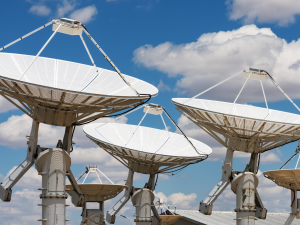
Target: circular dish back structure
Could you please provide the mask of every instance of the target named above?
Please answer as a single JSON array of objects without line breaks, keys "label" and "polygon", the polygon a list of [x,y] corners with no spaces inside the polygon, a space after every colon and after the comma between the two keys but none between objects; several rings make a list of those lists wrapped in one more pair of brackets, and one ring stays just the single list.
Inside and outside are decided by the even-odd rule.
[{"label": "circular dish back structure", "polygon": [[[300,191],[300,169],[296,169],[299,161],[299,158],[296,166],[295,169],[282,169],[270,171],[267,171],[263,173],[265,177],[271,180],[279,186],[286,188],[291,190],[291,212],[285,224],[286,225],[291,225],[294,219],[300,219],[300,199],[297,199],[297,191]],[[280,168],[283,168],[290,160],[282,167]]]},{"label": "circular dish back structure", "polygon": [[[202,99],[196,99],[197,97],[236,76],[241,73],[235,74],[191,98],[173,98],[172,101],[180,112],[209,134],[212,137],[228,149],[225,157],[221,181],[214,188],[205,200],[201,201],[199,210],[203,213],[209,215],[212,213],[213,203],[227,186],[231,182],[232,189],[236,195],[236,209],[237,215],[236,220],[238,225],[245,223],[255,224],[255,217],[265,220],[267,211],[264,207],[256,189],[258,182],[256,175],[259,165],[260,153],[282,146],[286,144],[300,139],[300,115],[269,109],[262,82],[268,76],[271,81],[287,98],[300,112],[299,108],[279,86],[268,72],[262,70],[250,68],[248,71],[244,71],[244,77],[246,80],[233,103]],[[237,104],[236,102],[249,79],[258,80],[260,84],[266,105],[266,108],[257,107],[249,105]],[[244,171],[236,172],[232,170],[232,160],[234,151],[238,151],[247,153],[251,153],[250,161],[247,165]],[[245,201],[243,193],[248,193]],[[250,203],[246,206],[244,202]]]},{"label": "circular dish back structure", "polygon": [[[96,71],[93,66],[86,65],[67,61],[41,57],[37,58],[25,74],[21,80],[19,80],[23,73],[33,60],[34,56],[6,53],[0,53],[0,94],[11,102],[25,113],[37,121],[43,123],[60,126],[70,126],[74,124],[86,123],[101,117],[109,115],[123,110],[132,108],[144,103],[149,98],[157,95],[158,91],[156,87],[141,80],[125,75],[123,76],[132,84],[129,86],[122,80],[117,72],[104,69],[98,68],[98,77]],[[132,88],[141,94],[137,95]]]},{"label": "circular dish back structure", "polygon": [[263,173],[265,177],[266,177],[271,180],[279,186],[289,189],[292,189],[296,191],[300,191],[300,169],[284,169],[282,170],[277,170],[267,171]]},{"label": "circular dish back structure", "polygon": [[[174,167],[183,166],[199,162],[206,158],[212,152],[211,148],[201,142],[191,138],[189,138],[193,145],[190,144],[183,135],[147,127],[114,123],[94,123],[85,126],[83,130],[87,136],[104,150],[120,161],[124,165],[131,170],[139,173],[150,174],[157,173],[169,170]],[[136,129],[136,133],[131,139],[130,138]],[[194,146],[198,151],[198,152],[194,150]]]},{"label": "circular dish back structure", "polygon": [[[136,223],[142,225],[160,224],[161,220],[154,205],[154,196],[153,192],[155,187],[155,174],[173,171],[176,171],[186,166],[205,160],[212,152],[211,148],[201,142],[191,138],[186,137],[185,135],[164,109],[163,107],[153,104],[144,105],[144,115],[138,126],[125,124],[113,123],[95,123],[84,126],[83,130],[88,137],[100,147],[111,155],[130,170],[129,171],[126,185],[127,187],[124,196],[107,212],[106,219],[109,223],[114,223],[116,214],[124,206],[127,201],[131,198],[133,204],[136,208]],[[140,126],[147,113],[160,116],[165,127],[165,130],[161,130],[147,127]],[[145,184],[144,188],[133,188],[133,173],[136,172],[150,175],[148,183]],[[169,131],[163,118],[164,112],[182,134],[173,133]],[[151,209],[154,215],[151,219]]]},{"label": "circular dish back structure", "polygon": [[[94,225],[101,224],[105,224],[104,213],[104,202],[115,197],[127,187],[125,185],[115,184],[101,171],[97,167],[96,165],[90,165],[84,173],[80,177],[77,181],[78,181],[85,175],[86,175],[82,183],[78,185],[81,191],[84,196],[84,203],[82,207],[82,224]],[[75,190],[72,185],[66,185],[66,190],[69,195],[72,196],[72,202],[77,206],[77,195]],[[88,184],[84,183],[86,179],[91,172],[97,175],[99,183],[92,183]],[[99,202],[99,209],[88,209],[87,202]],[[99,174],[105,177],[111,184],[104,184],[100,178]]]},{"label": "circular dish back structure", "polygon": [[[7,53],[0,53],[0,94],[9,101],[33,119],[32,127],[28,142],[27,156],[21,164],[0,184],[0,198],[4,201],[10,201],[13,187],[18,181],[36,161],[44,165],[37,167],[39,175],[43,176],[43,184],[50,184],[38,189],[43,192],[42,196],[42,214],[43,218],[38,221],[47,221],[47,223],[66,224],[65,211],[65,176],[68,176],[74,190],[73,192],[76,206],[83,206],[84,200],[83,194],[70,169],[70,165],[66,163],[70,156],[74,126],[85,124],[105,116],[111,116],[115,113],[129,111],[150,100],[151,97],[156,96],[158,92],[157,88],[141,80],[122,74],[116,66],[88,32],[83,24],[77,21],[64,18],[60,20],[54,20],[29,33],[1,48],[0,51],[38,31],[52,24],[52,30],[54,31],[45,44],[35,56]],[[72,35],[78,35],[92,63],[92,66],[50,58],[39,57],[42,52],[57,32]],[[40,148],[37,144],[39,123],[66,127],[63,141],[59,140],[55,149]],[[97,67],[82,36],[83,31],[99,50],[115,71],[108,70]],[[54,177],[57,172],[62,180],[56,181]],[[45,165],[50,165],[51,170],[43,170]],[[41,161],[38,155],[44,155],[46,160]],[[59,190],[52,190],[55,185],[59,185]]]},{"label": "circular dish back structure", "polygon": [[[247,105],[209,100],[199,99],[193,99],[189,100],[184,98],[175,98],[171,101],[176,105],[180,112],[186,116],[218,141],[225,147],[238,151],[253,153],[257,153],[264,152],[297,140],[300,138],[300,115],[264,108]],[[221,134],[224,138],[220,137]]]}]

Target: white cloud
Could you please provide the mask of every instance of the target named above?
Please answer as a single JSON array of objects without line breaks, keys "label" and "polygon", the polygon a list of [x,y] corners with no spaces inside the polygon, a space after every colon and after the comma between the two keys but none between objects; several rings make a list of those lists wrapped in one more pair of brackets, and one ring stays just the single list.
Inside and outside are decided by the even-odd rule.
[{"label": "white cloud", "polygon": [[98,13],[98,11],[95,5],[90,5],[92,6],[89,6],[76,10],[70,14],[70,18],[73,19],[80,21],[80,22],[85,24],[89,22],[94,19],[94,18]]},{"label": "white cloud", "polygon": [[[210,87],[236,73],[250,67],[264,69],[270,73],[286,93],[292,98],[300,98],[300,92],[298,91],[300,83],[299,77],[300,67],[300,40],[294,41],[287,43],[285,40],[278,37],[268,28],[259,28],[254,25],[246,25],[236,30],[202,34],[196,42],[182,44],[176,45],[169,42],[166,42],[154,47],[150,45],[145,45],[140,47],[134,51],[134,62],[151,69],[155,69],[165,73],[170,77],[178,77],[176,88],[183,94],[194,95]],[[233,102],[245,80],[241,74],[240,76],[229,81],[208,92],[200,97]],[[263,102],[264,100],[260,84],[254,80],[249,80],[248,83],[240,96],[237,102]],[[286,99],[282,93],[267,78],[263,83],[266,95],[267,101],[276,101]]]},{"label": "white cloud", "polygon": [[192,209],[196,209],[198,205],[198,202],[196,201],[197,197],[198,196],[194,193],[188,195],[184,195],[186,194],[180,192],[178,193],[174,193],[168,196],[168,197],[164,194],[162,192],[156,193],[155,192],[155,196],[161,199],[163,199],[164,204],[166,205],[170,205],[172,209],[175,205],[178,209],[187,209],[185,210]]},{"label": "white cloud", "polygon": [[264,1],[258,0],[228,0],[227,2],[229,10],[230,19],[235,20],[242,19],[244,23],[248,24],[256,22],[263,23],[278,23],[281,27],[289,24],[295,22],[295,16],[300,14],[300,2],[297,0],[284,0],[286,1],[278,0],[262,0]]},{"label": "white cloud", "polygon": [[57,5],[57,9],[56,16],[59,18],[66,16],[65,15],[73,10],[74,10],[74,9],[76,5],[76,1],[74,0],[75,1],[69,0],[63,0],[62,3],[63,4],[59,4]]},{"label": "white cloud", "polygon": [[39,4],[37,5],[33,5],[29,10],[30,13],[35,14],[41,16],[48,16],[50,14],[51,10],[50,8],[45,5]]},{"label": "white cloud", "polygon": [[[13,115],[6,121],[0,124],[0,139],[1,145],[6,146],[13,148],[27,148],[26,144],[27,140],[25,136],[30,134],[32,119],[24,114],[20,116]],[[39,129],[38,144],[43,147],[55,147],[59,139],[63,140],[64,131],[63,127],[52,126],[40,123]],[[82,130],[84,126],[80,126],[76,128],[73,140],[76,144],[76,146],[95,147],[96,145],[90,140],[86,137]],[[102,118],[94,122],[115,122],[115,120],[111,118]],[[126,123],[127,119],[128,118],[124,117],[116,121],[122,123]]]},{"label": "white cloud", "polygon": [[159,83],[157,86],[157,87],[159,90],[160,91],[171,91],[171,88],[167,85],[164,83],[163,82],[161,79]]},{"label": "white cloud", "polygon": [[267,164],[277,162],[281,162],[280,154],[280,150],[278,153],[277,151],[277,155],[273,150],[272,152],[268,152],[261,154],[261,164]]},{"label": "white cloud", "polygon": [[[1,95],[0,97],[0,113],[3,113],[8,111],[17,109],[17,107],[16,107],[11,103],[3,97]],[[17,103],[16,100],[15,102]]]}]

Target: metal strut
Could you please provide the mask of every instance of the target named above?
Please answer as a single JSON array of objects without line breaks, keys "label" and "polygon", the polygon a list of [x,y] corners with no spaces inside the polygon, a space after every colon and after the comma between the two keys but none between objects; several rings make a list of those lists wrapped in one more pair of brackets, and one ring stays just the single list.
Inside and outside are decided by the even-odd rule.
[{"label": "metal strut", "polygon": [[84,30],[83,28],[84,31],[87,35],[100,51],[103,55],[105,58],[111,65],[123,80],[136,94],[136,95],[140,95],[131,85],[128,81],[126,81],[125,77],[112,61],[108,56],[103,50],[92,37],[83,25]]},{"label": "metal strut", "polygon": [[34,164],[37,148],[38,135],[39,123],[34,120],[33,119],[32,126],[30,136],[27,136],[28,140],[27,145],[28,143],[27,155],[26,157],[20,165],[0,184],[0,197],[2,201],[8,201],[8,203],[11,199],[12,192],[12,188],[20,179],[31,167]]},{"label": "metal strut", "polygon": [[22,40],[27,37],[34,33],[35,33],[40,30],[48,26],[54,22],[52,21],[42,26],[27,34],[23,36],[8,44],[1,48],[0,47],[0,51],[5,50],[3,49],[7,48],[12,45],[20,41],[21,40]]},{"label": "metal strut", "polygon": [[21,80],[31,66],[42,52],[52,39],[57,32],[61,26],[62,25],[61,23],[58,27],[53,33],[41,49],[29,65],[23,73],[21,77],[18,79]]}]

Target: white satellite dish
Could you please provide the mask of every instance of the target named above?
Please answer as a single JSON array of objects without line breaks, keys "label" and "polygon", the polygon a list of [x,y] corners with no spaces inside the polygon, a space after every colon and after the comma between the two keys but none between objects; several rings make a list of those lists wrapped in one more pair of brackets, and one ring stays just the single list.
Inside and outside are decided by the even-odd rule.
[{"label": "white satellite dish", "polygon": [[[300,152],[299,145],[294,155],[278,170],[267,171],[263,173],[265,177],[271,180],[279,186],[286,188],[291,190],[291,212],[285,224],[286,225],[291,225],[293,221],[295,218],[300,219],[300,199],[297,198],[297,191],[300,191],[300,169],[297,169],[300,157]],[[294,169],[283,169],[298,153],[298,158],[297,163]]]},{"label": "white satellite dish", "polygon": [[[125,185],[115,184],[101,171],[97,167],[96,165],[90,165],[89,167],[77,181],[77,182],[85,175],[86,175],[82,183],[78,184],[84,196],[84,204],[82,207],[82,220],[81,224],[86,224],[90,225],[103,224],[105,223],[104,214],[104,202],[115,197],[127,187]],[[88,184],[84,183],[89,174],[93,173],[97,175],[99,182],[97,183],[90,183]],[[72,185],[66,185],[66,190],[69,195],[72,196],[72,200],[76,204],[77,201],[76,196],[77,198],[76,192],[73,198],[74,189]],[[87,202],[98,202],[100,207],[97,209],[87,209]],[[104,176],[110,183],[108,184],[103,182],[100,178],[99,174]]]},{"label": "white satellite dish", "polygon": [[[150,100],[150,98],[157,95],[158,91],[155,87],[141,80],[122,74],[115,65],[91,36],[83,25],[77,21],[64,18],[60,20],[54,20],[1,48],[0,51],[38,31],[52,24],[54,32],[36,56],[32,56],[7,53],[0,53],[0,94],[9,101],[33,119],[31,133],[28,137],[28,149],[26,159],[0,184],[0,198],[4,201],[11,201],[11,189],[35,162],[38,172],[43,177],[42,195],[42,220],[52,224],[65,224],[65,200],[67,196],[65,192],[65,176],[68,176],[73,188],[76,201],[75,206],[84,206],[84,196],[70,169],[70,150],[72,146],[72,138],[75,126],[85,124],[102,117],[123,111],[129,111]],[[92,62],[92,66],[60,60],[40,57],[39,56],[57,32],[79,36]],[[66,127],[63,142],[59,141],[56,148],[50,149],[37,146],[39,123]],[[86,33],[89,38],[93,42],[113,68],[115,72],[97,67],[82,36],[82,32]]]},{"label": "white satellite dish", "polygon": [[[259,154],[264,152],[297,140],[300,138],[300,115],[269,109],[262,82],[267,75],[271,80],[300,112],[299,108],[279,86],[271,76],[266,71],[249,68],[249,71],[244,71],[245,82],[233,103],[201,99],[196,99],[197,97],[236,76],[240,73],[234,75],[193,97],[189,99],[179,98],[172,99],[178,110],[220,143],[227,148],[227,152],[223,168],[222,178],[206,199],[200,203],[200,211],[205,214],[211,215],[213,203],[227,186],[230,182],[238,186],[233,189],[237,196],[237,224],[242,224],[244,220],[251,221],[254,225],[254,218],[266,219],[266,211],[256,189],[257,183],[256,173],[258,169]],[[236,102],[246,84],[249,79],[259,80],[266,105],[266,109],[249,105],[236,104]],[[251,153],[250,161],[243,173],[232,171],[232,160],[234,151],[238,151]],[[250,202],[248,206],[243,205],[241,188],[246,190],[253,196],[246,200]],[[247,189],[247,185],[252,187]],[[247,215],[247,219],[243,218]]]},{"label": "white satellite dish", "polygon": [[[136,220],[137,224],[151,225],[151,221],[155,224],[151,219],[150,212],[152,208],[155,217],[154,221],[160,221],[158,214],[153,204],[154,196],[153,191],[155,187],[155,174],[176,170],[180,169],[188,165],[202,161],[208,157],[212,151],[209,147],[201,142],[194,139],[188,138],[185,135],[162,107],[154,104],[150,104],[143,107],[145,114],[140,122],[138,126],[125,124],[113,123],[95,123],[84,126],[83,130],[90,139],[128,168],[129,172],[127,182],[127,188],[124,195],[118,203],[107,212],[106,219],[109,223],[115,223],[115,216],[119,211],[131,197],[133,204],[136,208]],[[160,115],[166,130],[162,130],[140,126],[142,122],[147,114]],[[134,172],[146,174],[150,175],[149,181],[143,189],[137,189],[132,187]],[[170,133],[161,113],[165,112],[168,117],[182,134]]]}]

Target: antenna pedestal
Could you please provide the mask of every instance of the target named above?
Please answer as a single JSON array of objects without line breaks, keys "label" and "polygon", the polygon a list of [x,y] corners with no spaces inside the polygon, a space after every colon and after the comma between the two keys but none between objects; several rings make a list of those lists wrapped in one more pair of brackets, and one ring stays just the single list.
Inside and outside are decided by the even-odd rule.
[{"label": "antenna pedestal", "polygon": [[236,210],[235,208],[236,216],[236,224],[238,225],[249,224],[254,225],[255,223],[255,211],[256,213],[255,204],[255,191],[258,185],[258,179],[254,173],[250,172],[243,172],[236,176],[233,180],[231,184],[231,188],[232,190],[236,195]]},{"label": "antenna pedestal", "polygon": [[83,210],[82,216],[82,220],[81,224],[94,225],[105,225],[104,212],[103,213],[104,207],[104,202],[99,202],[99,209],[87,209],[85,203],[85,206]]},{"label": "antenna pedestal", "polygon": [[210,215],[212,214],[213,204],[214,202],[225,189],[229,184],[230,182],[232,171],[232,163],[233,155],[234,151],[230,149],[227,149],[225,160],[223,167],[222,177],[220,181],[213,189],[208,196],[204,201],[200,202],[200,206],[199,211],[204,214],[206,215]]},{"label": "antenna pedestal", "polygon": [[42,177],[42,188],[40,189],[42,193],[40,197],[43,203],[38,206],[42,206],[42,219],[38,220],[43,222],[43,225],[50,224],[57,224],[62,225],[66,224],[66,215],[65,211],[67,195],[66,196],[65,181],[66,171],[70,170],[71,160],[69,154],[65,151],[59,148],[55,148],[51,149],[48,149],[40,153],[36,161],[36,168]]},{"label": "antenna pedestal", "polygon": [[136,225],[151,225],[151,204],[153,203],[154,199],[154,195],[152,191],[147,188],[143,188],[135,191],[134,192],[131,199],[133,204],[136,208],[136,219],[134,220],[136,223]]}]

